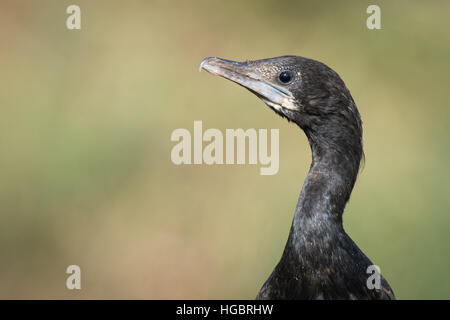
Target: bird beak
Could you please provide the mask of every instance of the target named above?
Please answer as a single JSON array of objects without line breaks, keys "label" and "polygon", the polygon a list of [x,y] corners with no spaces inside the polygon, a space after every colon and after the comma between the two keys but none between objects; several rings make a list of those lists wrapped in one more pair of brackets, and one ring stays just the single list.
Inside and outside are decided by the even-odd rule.
[{"label": "bird beak", "polygon": [[215,75],[221,76],[238,84],[246,88],[255,94],[271,107],[277,110],[284,108],[292,110],[296,110],[295,99],[290,91],[278,85],[265,80],[249,66],[248,62],[237,62],[214,57],[209,57],[200,62],[199,71],[203,69]]}]

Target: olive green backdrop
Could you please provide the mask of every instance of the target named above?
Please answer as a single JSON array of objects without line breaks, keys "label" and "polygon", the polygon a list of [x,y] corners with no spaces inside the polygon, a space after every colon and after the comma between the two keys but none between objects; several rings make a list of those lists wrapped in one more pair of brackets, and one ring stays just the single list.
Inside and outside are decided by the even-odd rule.
[{"label": "olive green backdrop", "polygon": [[[289,54],[301,55],[325,62],[342,76],[357,103],[363,120],[366,161],[344,215],[344,226],[352,238],[381,270],[399,298],[450,299],[450,169],[450,94],[450,29],[448,1],[248,1],[20,1],[2,1],[0,5],[0,298],[209,298],[254,298],[282,254],[300,189],[310,163],[310,149],[301,130],[279,117],[249,92],[232,83],[196,70],[200,61],[208,55],[237,60],[257,59]],[[170,159],[172,130],[179,128],[193,129],[193,120],[203,120],[203,128],[280,128],[280,170],[276,176],[261,176],[257,165],[214,166],[175,166]],[[70,31],[65,27],[66,9],[71,3],[81,6],[82,29]],[[82,290],[68,291],[65,286],[67,265],[81,266]],[[381,8],[382,30],[366,29],[367,5],[378,4]]]}]

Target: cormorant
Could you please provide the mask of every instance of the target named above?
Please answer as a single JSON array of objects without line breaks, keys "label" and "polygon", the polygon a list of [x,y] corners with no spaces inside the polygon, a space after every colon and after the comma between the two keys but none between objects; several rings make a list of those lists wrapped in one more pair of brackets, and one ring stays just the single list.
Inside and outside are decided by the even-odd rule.
[{"label": "cormorant", "polygon": [[287,242],[281,259],[257,296],[257,299],[395,299],[393,292],[386,280],[379,274],[378,286],[368,285],[368,268],[372,263],[344,231],[342,219],[344,208],[349,198],[357,177],[363,152],[362,133],[362,123],[355,103],[348,89],[337,73],[321,62],[299,56],[284,56],[268,59],[240,62],[213,57],[206,58],[199,64],[201,69],[230,80],[246,88],[252,92],[279,115],[296,124],[306,133],[312,152],[312,162],[301,191]]}]

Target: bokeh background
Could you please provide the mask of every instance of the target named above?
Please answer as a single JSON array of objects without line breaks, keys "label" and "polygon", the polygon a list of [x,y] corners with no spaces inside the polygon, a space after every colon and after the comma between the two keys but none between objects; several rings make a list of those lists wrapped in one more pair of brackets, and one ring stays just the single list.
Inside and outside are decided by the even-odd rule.
[{"label": "bokeh background", "polygon": [[[196,70],[200,61],[208,55],[237,60],[257,59],[289,54],[301,55],[323,61],[339,73],[351,91],[363,118],[366,161],[344,216],[344,226],[351,237],[381,270],[400,299],[450,299],[450,169],[450,94],[450,29],[448,1],[236,1],[49,1],[2,0],[0,12],[0,298],[46,298],[203,299],[254,298],[282,254],[301,186],[310,164],[310,149],[301,130],[277,116],[249,92],[227,81]],[[260,176],[259,165],[175,166],[170,159],[172,130],[183,127],[193,132],[193,120],[203,120],[203,128],[280,128],[280,170],[275,176]],[[82,272],[82,290],[68,291],[65,286],[67,265],[78,264]],[[381,6],[382,30],[366,29],[366,8],[370,3]],[[66,8],[73,3],[81,6],[82,30],[66,29]]]}]

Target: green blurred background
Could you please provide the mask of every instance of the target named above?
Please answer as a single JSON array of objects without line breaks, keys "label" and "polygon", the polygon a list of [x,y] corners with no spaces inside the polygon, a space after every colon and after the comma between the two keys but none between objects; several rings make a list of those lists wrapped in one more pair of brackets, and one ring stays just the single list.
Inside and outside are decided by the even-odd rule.
[{"label": "green blurred background", "polygon": [[[301,186],[310,164],[310,149],[301,130],[279,117],[249,92],[227,81],[197,71],[199,63],[206,55],[238,60],[257,59],[289,54],[301,55],[323,61],[339,73],[351,91],[363,118],[366,161],[344,216],[344,226],[351,237],[382,271],[399,299],[450,299],[450,232],[450,130],[449,125],[450,1],[261,1],[245,2],[236,0],[218,1],[10,1],[0,3],[0,298],[191,298],[254,298],[282,254]],[[170,159],[172,130],[179,128],[193,129],[193,120],[203,120],[203,128],[280,128],[280,171],[274,176],[261,176],[257,165],[219,166],[175,166]],[[65,270],[72,263],[82,267],[82,290],[67,291]],[[80,5],[83,29],[71,31],[65,27],[67,5]],[[366,8],[370,3],[381,6],[382,30],[366,29]]]}]

